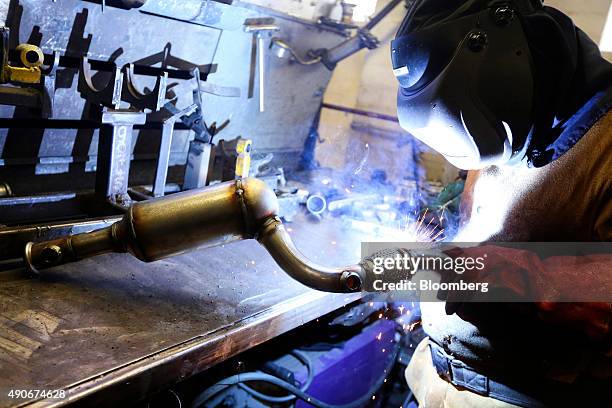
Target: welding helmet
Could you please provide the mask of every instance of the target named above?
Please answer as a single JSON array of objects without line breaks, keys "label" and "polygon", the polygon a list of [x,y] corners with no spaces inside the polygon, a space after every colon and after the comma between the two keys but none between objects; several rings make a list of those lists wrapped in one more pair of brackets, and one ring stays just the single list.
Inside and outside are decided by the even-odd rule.
[{"label": "welding helmet", "polygon": [[456,17],[446,16],[434,24],[422,24],[414,28],[411,22],[423,1],[417,1],[410,10],[391,46],[391,52],[394,74],[399,82],[398,101],[398,115],[401,126],[420,140],[446,157],[450,163],[461,169],[478,169],[490,165],[503,164],[517,156],[522,155],[532,126],[534,113],[534,84],[533,65],[529,47],[521,22],[521,13],[526,6],[532,7],[531,1],[472,1],[472,8],[463,7]]}]

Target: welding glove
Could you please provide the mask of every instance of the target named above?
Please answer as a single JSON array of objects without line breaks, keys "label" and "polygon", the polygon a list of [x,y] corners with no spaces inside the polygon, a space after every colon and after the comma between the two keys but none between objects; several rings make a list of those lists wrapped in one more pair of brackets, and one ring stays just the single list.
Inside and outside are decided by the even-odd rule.
[{"label": "welding glove", "polygon": [[[450,276],[440,269],[436,267],[450,257],[438,248],[415,249],[395,248],[386,248],[364,258],[360,264],[365,273],[364,290],[370,292],[384,293],[395,295],[395,300],[424,301],[437,301],[444,300],[439,297],[438,291],[421,290],[421,281],[430,282],[435,285],[444,281]],[[435,260],[435,262],[422,262],[426,259]],[[412,282],[412,286],[408,289],[408,282]]]}]

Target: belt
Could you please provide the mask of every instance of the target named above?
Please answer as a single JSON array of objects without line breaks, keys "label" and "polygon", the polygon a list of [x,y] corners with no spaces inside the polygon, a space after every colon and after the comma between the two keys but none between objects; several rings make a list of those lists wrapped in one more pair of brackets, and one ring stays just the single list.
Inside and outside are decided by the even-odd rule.
[{"label": "belt", "polygon": [[440,346],[430,341],[429,344],[432,356],[432,360],[438,374],[448,382],[456,386],[467,389],[478,394],[523,407],[532,408],[546,407],[546,405],[534,398],[479,373],[461,361],[451,356]]}]

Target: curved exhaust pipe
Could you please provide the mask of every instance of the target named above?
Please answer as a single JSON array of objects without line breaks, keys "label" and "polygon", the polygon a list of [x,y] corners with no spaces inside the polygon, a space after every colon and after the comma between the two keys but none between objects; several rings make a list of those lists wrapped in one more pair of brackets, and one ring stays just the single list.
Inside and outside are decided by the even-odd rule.
[{"label": "curved exhaust pipe", "polygon": [[328,292],[353,292],[361,290],[365,277],[360,266],[355,265],[344,268],[329,268],[318,265],[305,258],[295,247],[278,216],[278,203],[275,193],[260,180],[249,178],[215,185],[202,189],[188,191],[133,204],[121,220],[104,229],[38,243],[31,242],[26,245],[24,259],[33,272],[44,269],[110,252],[128,253],[145,262],[151,262],[194,250],[216,246],[246,239],[257,239],[267,250],[283,270],[294,279],[311,288]]}]

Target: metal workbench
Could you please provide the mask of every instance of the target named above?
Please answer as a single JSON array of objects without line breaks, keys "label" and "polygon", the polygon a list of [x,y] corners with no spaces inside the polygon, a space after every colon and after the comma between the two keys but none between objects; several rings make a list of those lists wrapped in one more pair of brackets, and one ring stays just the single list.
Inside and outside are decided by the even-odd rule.
[{"label": "metal workbench", "polygon": [[[235,355],[358,299],[360,295],[335,295],[313,291],[290,279],[255,240],[204,250],[149,264],[143,263],[127,255],[108,255],[49,270],[39,279],[28,277],[23,270],[0,271],[0,406],[59,406],[71,401],[110,404],[126,393],[138,398],[202,371]],[[321,263],[341,265],[358,260],[360,236],[342,229],[338,220],[316,223],[301,217],[289,226],[296,244],[304,254]],[[66,389],[68,397],[62,400],[15,400],[7,396],[9,389]]]}]

